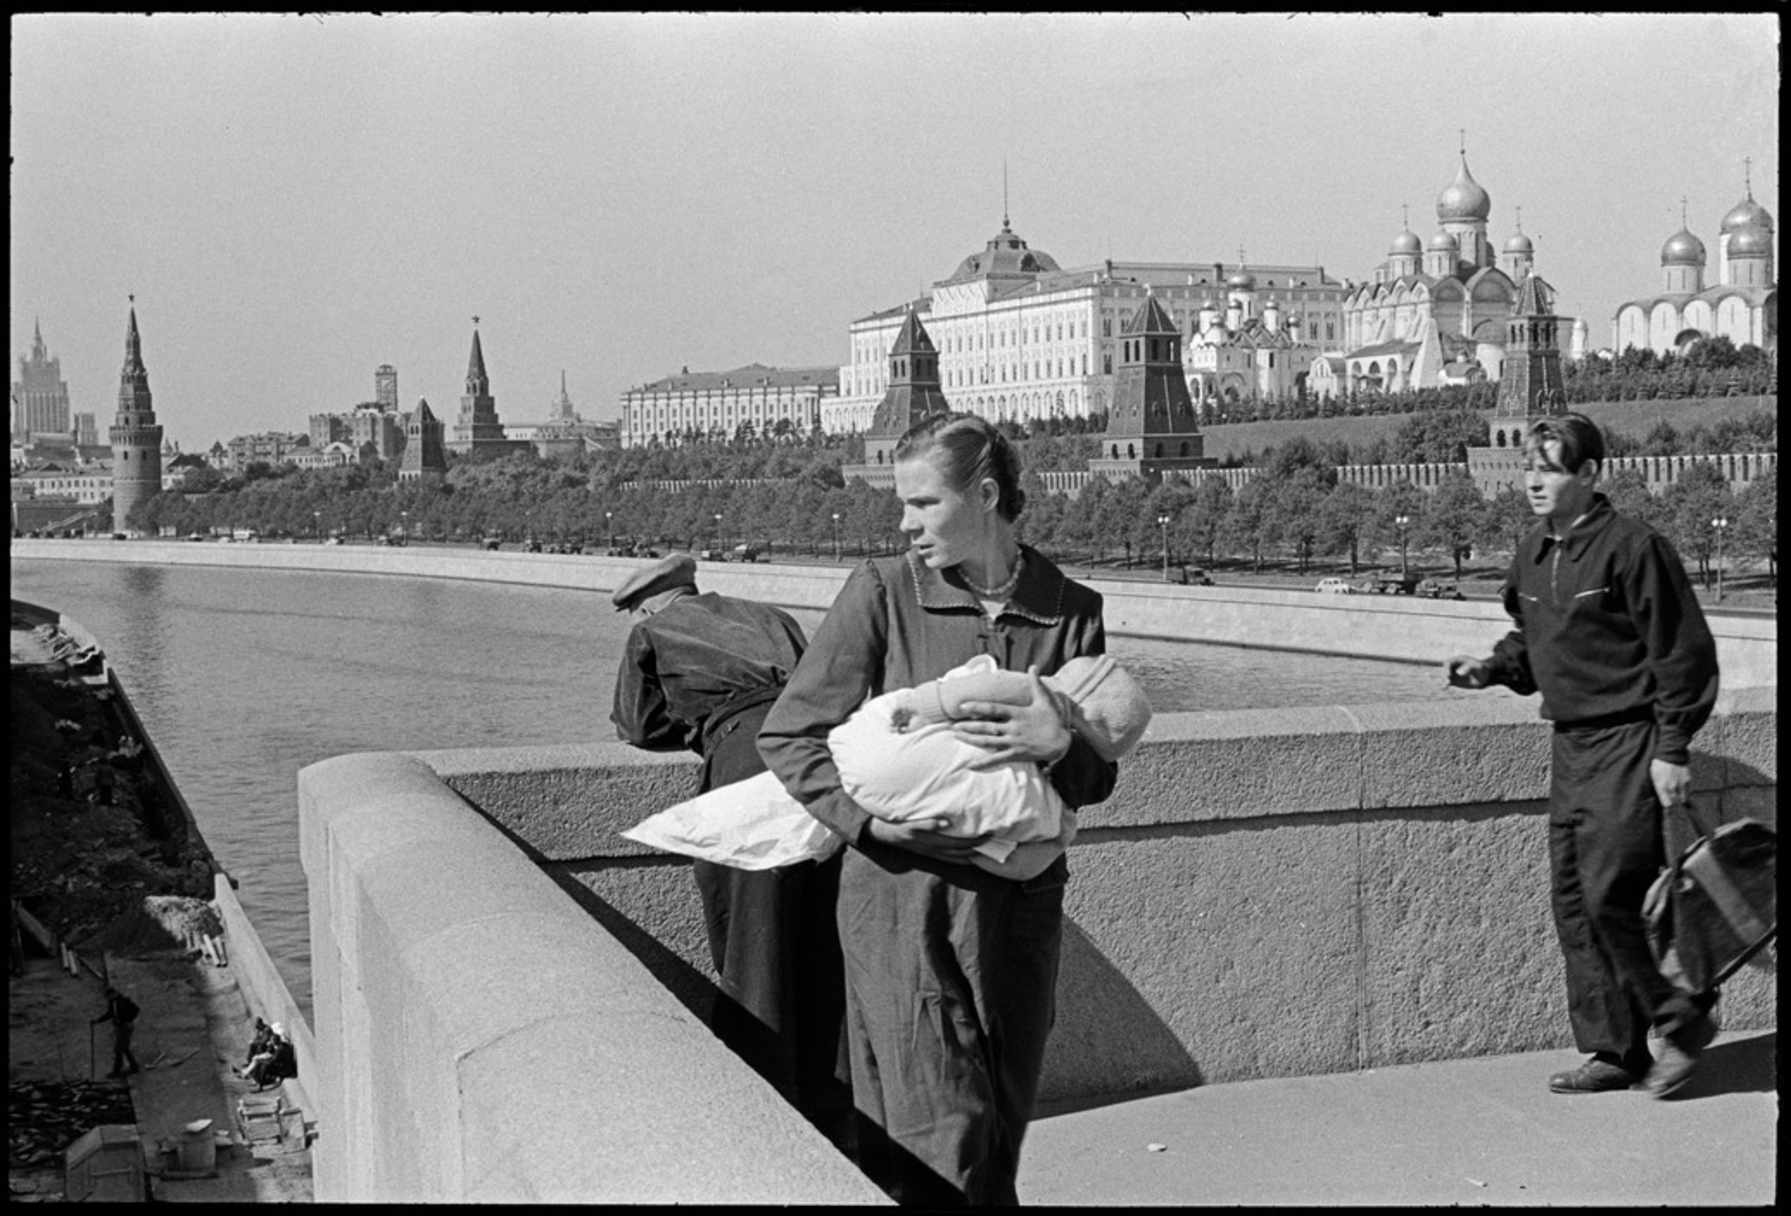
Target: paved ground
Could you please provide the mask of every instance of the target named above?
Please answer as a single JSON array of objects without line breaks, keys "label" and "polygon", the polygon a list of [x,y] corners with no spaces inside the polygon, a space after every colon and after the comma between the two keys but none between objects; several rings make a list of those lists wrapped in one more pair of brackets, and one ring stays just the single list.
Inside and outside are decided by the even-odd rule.
[{"label": "paved ground", "polygon": [[[111,981],[142,1007],[132,1048],[143,1069],[127,1079],[140,1140],[151,1164],[150,1197],[161,1202],[307,1202],[311,1200],[310,1151],[266,1144],[247,1146],[233,1133],[236,1101],[253,1088],[230,1072],[244,1058],[252,1017],[228,968],[213,968],[172,952],[145,958],[107,958]],[[91,1027],[88,1020],[104,1010],[103,984],[95,975],[69,976],[50,959],[33,958],[9,984],[9,1083],[103,1078],[111,1066],[110,1026]],[[216,1145],[214,1177],[171,1177],[157,1150],[160,1143],[178,1143],[187,1123],[209,1118]],[[63,1169],[60,1163],[10,1172],[15,1199],[54,1199],[61,1195]]]},{"label": "paved ground", "polygon": [[1642,1091],[1568,1097],[1547,1092],[1546,1076],[1583,1058],[1569,1050],[1413,1065],[1355,1073],[1215,1085],[1037,1120],[1028,1133],[1019,1185],[1022,1202],[1058,1205],[1768,1205],[1777,1201],[1777,1032],[1724,1033],[1707,1053],[1693,1082],[1673,1099],[1659,1100]]}]

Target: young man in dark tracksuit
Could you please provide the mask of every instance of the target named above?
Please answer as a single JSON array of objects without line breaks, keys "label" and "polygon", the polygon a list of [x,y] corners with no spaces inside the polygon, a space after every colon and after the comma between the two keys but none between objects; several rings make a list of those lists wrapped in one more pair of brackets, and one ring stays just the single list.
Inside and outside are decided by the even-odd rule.
[{"label": "young man in dark tracksuit", "polygon": [[[1603,462],[1603,436],[1584,415],[1568,414],[1539,421],[1525,444],[1525,485],[1533,510],[1544,521],[1518,547],[1502,595],[1516,626],[1485,659],[1456,655],[1446,665],[1450,684],[1470,689],[1501,683],[1521,694],[1542,692],[1542,716],[1553,721],[1549,828],[1553,912],[1565,964],[1570,1016],[1577,1046],[1592,1059],[1549,1078],[1553,1092],[1586,1093],[1629,1088],[1643,1078],[1656,1097],[1682,1087],[1716,1030],[1709,1013],[1716,993],[1688,993],[1661,976],[1645,939],[1643,898],[1664,863],[1663,808],[1682,806],[1690,796],[1689,744],[1712,712],[1719,685],[1715,643],[1679,559],[1666,539],[1638,521],[1619,516],[1594,486]],[[1647,1049],[1650,1028],[1659,1035],[1658,1059]]]},{"label": "young man in dark tracksuit", "polygon": [[[849,1133],[850,1096],[843,1050],[844,982],[835,919],[839,857],[751,872],[700,860],[692,863],[721,994],[712,1018],[714,1033],[780,1089],[827,1136],[840,1143]],[[641,617],[629,632],[616,681],[612,718],[619,738],[644,750],[692,750],[703,758],[699,793],[746,778],[765,770],[755,744],[759,728],[807,645],[801,626],[785,611],[756,601],[697,591],[693,558],[676,553],[632,575],[611,595],[615,607]]]}]

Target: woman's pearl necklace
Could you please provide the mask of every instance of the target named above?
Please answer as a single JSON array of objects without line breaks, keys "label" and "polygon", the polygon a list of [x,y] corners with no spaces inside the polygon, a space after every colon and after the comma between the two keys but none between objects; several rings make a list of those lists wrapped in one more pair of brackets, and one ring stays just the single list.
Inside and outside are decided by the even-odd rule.
[{"label": "woman's pearl necklace", "polygon": [[1001,583],[992,587],[985,587],[970,579],[968,575],[964,575],[964,581],[967,587],[982,600],[1006,600],[1016,588],[1022,571],[1023,561],[1021,554],[1016,552],[1010,575]]}]

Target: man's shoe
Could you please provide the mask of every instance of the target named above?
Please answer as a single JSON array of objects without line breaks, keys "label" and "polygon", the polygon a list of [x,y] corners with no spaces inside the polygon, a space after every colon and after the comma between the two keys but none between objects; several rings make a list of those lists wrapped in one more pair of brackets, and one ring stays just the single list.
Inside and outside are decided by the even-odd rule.
[{"label": "man's shoe", "polygon": [[1552,1092],[1569,1094],[1606,1092],[1631,1089],[1638,1079],[1638,1075],[1629,1068],[1594,1057],[1574,1069],[1553,1074],[1549,1079],[1549,1087]]},{"label": "man's shoe", "polygon": [[1663,1038],[1660,1044],[1660,1051],[1647,1077],[1647,1087],[1655,1098],[1666,1098],[1680,1090],[1690,1079],[1696,1067],[1702,1048],[1690,1046],[1693,1039],[1682,1045],[1669,1038]]}]

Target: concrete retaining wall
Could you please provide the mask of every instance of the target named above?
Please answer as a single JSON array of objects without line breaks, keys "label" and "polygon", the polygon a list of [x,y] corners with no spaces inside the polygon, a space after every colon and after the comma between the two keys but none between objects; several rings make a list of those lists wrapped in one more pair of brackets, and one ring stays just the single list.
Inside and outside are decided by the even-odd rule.
[{"label": "concrete retaining wall", "polygon": [[674,1203],[876,1203],[885,1198],[763,1082],[734,1057],[546,873],[417,759],[366,753],[317,763],[299,772],[301,858],[309,879],[320,1134],[314,1148],[314,1194],[318,1201]]},{"label": "concrete retaining wall", "polygon": [[[709,1035],[696,1016],[712,984],[689,864],[642,849],[616,833],[688,793],[696,775],[691,759],[599,745],[345,756],[300,771],[302,853],[310,884],[323,1139],[317,1145],[317,1197],[832,1201],[861,1193],[862,1180]],[[1046,1106],[1081,1104],[1194,1084],[1570,1046],[1560,967],[1547,906],[1545,826],[1548,730],[1525,702],[1493,701],[1162,715],[1123,770],[1112,800],[1084,811],[1071,865],[1059,1007],[1041,1095]],[[1776,692],[1727,692],[1693,753],[1699,804],[1725,819],[1752,816],[1776,824]],[[1730,1029],[1774,1026],[1776,946],[1727,985],[1722,1007]]]},{"label": "concrete retaining wall", "polygon": [[[1319,596],[1309,591],[1220,586],[1207,588],[1120,581],[1090,580],[1106,599],[1105,621],[1109,633],[1437,663],[1457,651],[1484,655],[1511,624],[1500,606],[1492,601],[1434,601],[1385,596]],[[452,578],[583,589],[606,595],[646,560],[479,550],[307,544],[242,544],[97,540],[63,541],[13,539],[14,557],[231,566]],[[793,608],[825,610],[847,574],[843,568],[768,564],[704,563],[699,570],[703,587]],[[1776,617],[1712,617],[1725,688],[1776,684]]]},{"label": "concrete retaining wall", "polygon": [[251,1012],[270,1023],[281,1022],[294,1048],[298,1075],[285,1081],[289,1102],[299,1108],[307,1125],[317,1122],[308,1083],[317,1075],[318,1060],[313,1032],[298,1003],[293,998],[241,904],[227,874],[220,872],[214,876],[214,903],[224,924],[230,971]]}]

